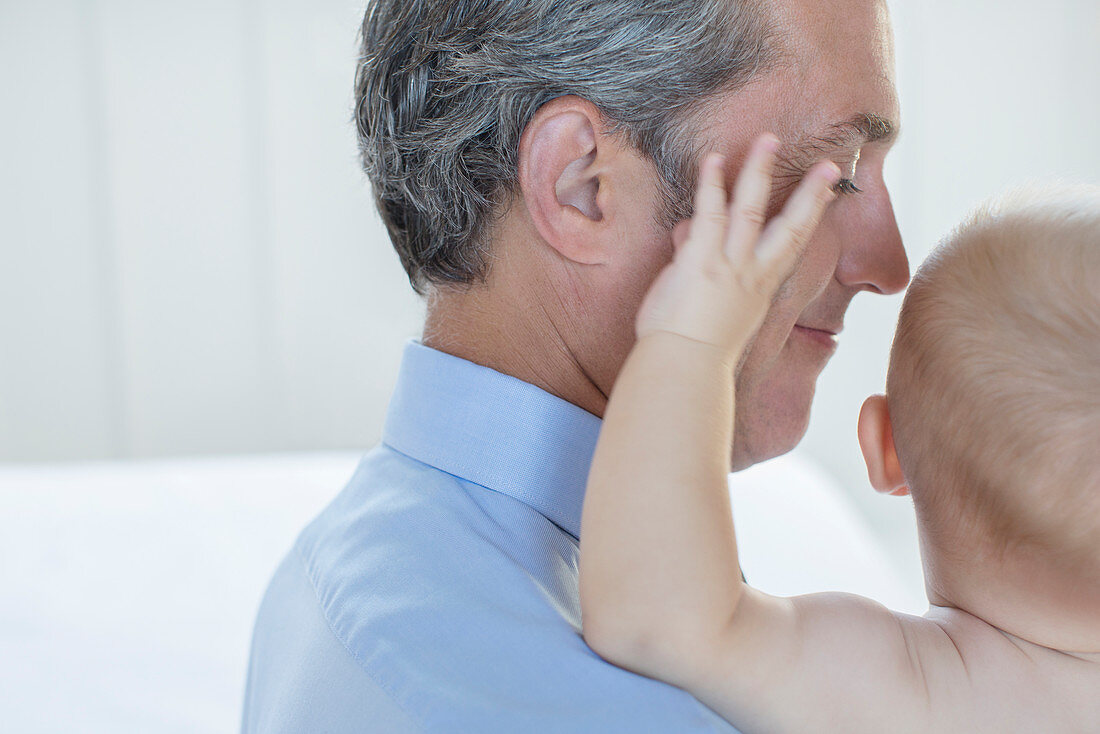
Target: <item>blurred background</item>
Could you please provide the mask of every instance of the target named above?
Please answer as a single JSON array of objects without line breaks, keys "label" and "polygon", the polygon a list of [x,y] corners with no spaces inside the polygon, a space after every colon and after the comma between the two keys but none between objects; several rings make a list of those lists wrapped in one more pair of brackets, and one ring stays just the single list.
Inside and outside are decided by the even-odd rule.
[{"label": "blurred background", "polygon": [[[369,187],[358,167],[351,113],[357,30],[365,4],[360,0],[56,0],[50,3],[0,0],[0,492],[11,524],[29,517],[24,536],[8,534],[1,563],[30,590],[32,566],[13,563],[58,511],[95,518],[100,488],[131,507],[149,506],[192,519],[207,532],[233,537],[241,554],[254,553],[260,571],[242,587],[229,577],[220,593],[239,594],[251,614],[278,554],[254,551],[253,541],[284,550],[299,526],[340,488],[359,454],[376,444],[406,338],[420,335],[424,307],[410,288],[371,203]],[[897,0],[893,3],[903,132],[887,163],[887,178],[913,266],[975,203],[1015,182],[1052,176],[1100,183],[1100,5],[1093,0]],[[860,296],[852,305],[839,351],[821,378],[810,431],[796,453],[839,485],[910,593],[922,592],[915,534],[909,501],[875,496],[867,484],[854,434],[861,400],[884,387],[887,354],[901,297]],[[210,525],[192,489],[249,518],[248,530]],[[255,480],[218,469],[274,455],[259,473],[276,491],[257,510]],[[222,701],[238,696],[244,661],[223,680]],[[0,591],[9,624],[30,606]],[[61,565],[74,546],[62,544],[42,557]],[[0,651],[32,655],[8,639]],[[130,473],[120,486],[111,467]],[[0,682],[20,675],[5,667]],[[302,466],[319,468],[305,479]]]}]

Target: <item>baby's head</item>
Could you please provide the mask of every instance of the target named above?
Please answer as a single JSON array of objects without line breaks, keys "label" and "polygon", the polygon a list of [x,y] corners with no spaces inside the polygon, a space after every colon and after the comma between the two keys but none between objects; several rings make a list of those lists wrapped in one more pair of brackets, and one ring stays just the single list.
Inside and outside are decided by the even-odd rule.
[{"label": "baby's head", "polygon": [[942,577],[951,568],[987,573],[1025,557],[1033,572],[1050,567],[1081,574],[1081,583],[1100,582],[1100,187],[1064,187],[1020,190],[982,206],[931,254],[914,276],[903,305],[892,349],[885,400],[869,401],[861,418],[860,434],[872,479],[880,490],[912,493],[927,567],[931,559]]}]

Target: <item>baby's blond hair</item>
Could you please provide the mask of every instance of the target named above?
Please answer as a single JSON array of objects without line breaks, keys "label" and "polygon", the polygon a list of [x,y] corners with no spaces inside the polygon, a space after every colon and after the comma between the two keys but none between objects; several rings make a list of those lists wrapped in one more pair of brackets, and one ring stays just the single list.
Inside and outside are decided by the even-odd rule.
[{"label": "baby's blond hair", "polygon": [[1100,187],[1045,186],[1018,190],[983,204],[932,253],[915,275],[904,302],[893,345],[887,383],[887,397],[900,465],[910,488],[923,530],[945,552],[972,552],[977,541],[981,550],[998,554],[1020,547],[1100,570],[1100,403]]}]

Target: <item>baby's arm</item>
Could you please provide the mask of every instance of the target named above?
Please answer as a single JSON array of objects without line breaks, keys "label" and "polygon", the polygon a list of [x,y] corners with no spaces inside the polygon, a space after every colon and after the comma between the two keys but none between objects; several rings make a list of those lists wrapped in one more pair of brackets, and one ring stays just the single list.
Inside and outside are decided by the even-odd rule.
[{"label": "baby's arm", "polygon": [[695,640],[691,650],[667,651],[671,657],[663,662],[679,669],[683,687],[745,732],[821,732],[896,732],[968,731],[971,686],[964,660],[950,637],[933,621],[894,613],[874,601],[850,594],[825,593],[786,598],[774,597],[747,587],[738,606],[725,624]]},{"label": "baby's arm", "polygon": [[606,410],[589,477],[582,517],[580,575],[580,591],[585,639],[602,655],[618,652],[603,646],[624,643],[640,654],[651,645],[679,650],[697,641],[701,629],[717,629],[737,605],[742,589],[727,488],[733,405],[733,367],[713,346],[660,330],[639,339],[623,365]]},{"label": "baby's arm", "polygon": [[[740,577],[727,485],[734,410],[733,368],[785,272],[765,289],[750,287],[744,313],[753,312],[747,332],[731,322],[714,329],[709,320],[727,308],[738,318],[744,304],[722,301],[743,284],[721,282],[724,265],[705,259],[705,223],[717,224],[713,209],[725,205],[725,190],[718,178],[721,204],[710,183],[702,181],[691,238],[652,290],[664,289],[662,300],[642,304],[656,328],[644,329],[622,368],[609,401],[589,478],[582,520],[580,589],[585,639],[594,650],[615,664],[680,685],[746,731],[898,731],[901,722],[920,730],[927,721],[926,665],[950,670],[949,640],[932,621],[896,616],[874,602],[843,594],[820,594],[788,599],[769,596],[745,586]],[[807,238],[824,202],[812,172],[784,211],[778,230],[792,230],[789,239]],[[758,233],[738,224],[737,200],[745,193],[749,211],[762,211],[770,167],[753,170],[762,154],[756,148],[739,182],[732,218],[733,234]],[[775,233],[770,224],[758,251],[775,254]],[[745,249],[726,245],[731,258],[745,256]],[[803,243],[784,243],[792,252]]]},{"label": "baby's arm", "polygon": [[917,617],[897,616],[873,601],[836,592],[780,599],[754,590],[741,582],[726,479],[732,409],[732,367],[706,345],[663,331],[639,339],[615,387],[616,405],[608,407],[589,489],[582,529],[581,587],[585,639],[599,654],[615,664],[681,686],[746,732],[929,731],[926,672],[934,666],[941,688],[949,675],[960,679],[943,690],[965,691],[965,669],[951,641],[935,623]]}]

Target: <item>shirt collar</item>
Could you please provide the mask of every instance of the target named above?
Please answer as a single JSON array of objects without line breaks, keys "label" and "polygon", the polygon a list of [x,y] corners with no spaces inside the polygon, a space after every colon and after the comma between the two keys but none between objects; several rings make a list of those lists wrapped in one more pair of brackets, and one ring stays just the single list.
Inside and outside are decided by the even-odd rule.
[{"label": "shirt collar", "polygon": [[522,380],[421,344],[420,340],[410,337],[405,344],[400,369],[382,432],[383,443],[419,461],[527,504],[579,540],[582,507],[589,468],[602,422],[598,416]]}]

